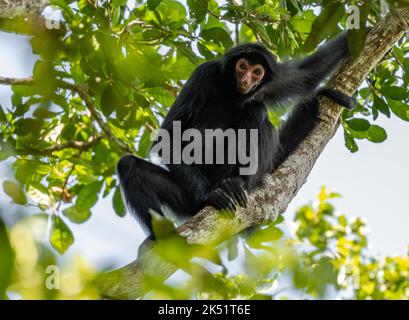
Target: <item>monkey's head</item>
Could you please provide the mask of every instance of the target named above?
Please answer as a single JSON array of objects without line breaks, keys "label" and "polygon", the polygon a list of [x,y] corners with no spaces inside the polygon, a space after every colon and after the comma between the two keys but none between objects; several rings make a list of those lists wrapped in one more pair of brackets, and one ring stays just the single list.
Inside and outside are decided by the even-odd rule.
[{"label": "monkey's head", "polygon": [[276,68],[276,62],[274,57],[265,47],[260,44],[243,44],[231,49],[225,53],[223,60],[224,70],[229,76],[233,75],[234,90],[241,95],[253,95],[261,89],[266,83],[270,81]]},{"label": "monkey's head", "polygon": [[242,94],[247,94],[251,91],[255,89],[262,81],[266,72],[265,67],[263,67],[263,63],[256,63],[252,57],[247,58],[242,56],[236,63],[235,68],[235,75],[236,81],[237,91]]}]

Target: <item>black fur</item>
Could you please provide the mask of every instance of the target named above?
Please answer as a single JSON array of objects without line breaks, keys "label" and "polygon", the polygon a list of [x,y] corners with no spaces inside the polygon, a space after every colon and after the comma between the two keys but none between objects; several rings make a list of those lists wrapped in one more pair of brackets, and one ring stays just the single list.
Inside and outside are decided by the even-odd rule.
[{"label": "black fur", "polygon": [[[206,129],[250,129],[258,129],[258,171],[252,176],[239,176],[239,164],[169,164],[167,170],[131,155],[123,157],[118,164],[118,173],[125,198],[130,209],[148,231],[152,232],[150,209],[162,214],[164,207],[169,207],[175,215],[182,218],[192,216],[205,206],[211,205],[218,209],[235,210],[237,206],[247,206],[247,192],[262,184],[265,173],[271,173],[297,146],[308,134],[315,124],[319,110],[318,95],[324,95],[349,108],[355,105],[354,99],[337,91],[319,87],[328,78],[349,55],[347,47],[346,32],[317,50],[314,54],[300,60],[278,63],[270,52],[260,44],[242,44],[226,52],[221,59],[204,63],[195,70],[170,109],[161,127],[172,133],[173,121],[181,121],[182,131],[191,128],[196,128],[202,132]],[[242,57],[262,62],[266,72],[263,80],[253,91],[245,95],[237,93],[234,67],[237,60]],[[295,103],[295,107],[282,127],[278,131],[269,121],[267,106],[272,108],[290,102]]]}]

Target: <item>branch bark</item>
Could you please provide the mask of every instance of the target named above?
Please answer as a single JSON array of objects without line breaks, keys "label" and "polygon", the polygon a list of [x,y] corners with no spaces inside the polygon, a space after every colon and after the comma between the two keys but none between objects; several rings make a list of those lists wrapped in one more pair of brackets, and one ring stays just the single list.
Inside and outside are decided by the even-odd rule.
[{"label": "branch bark", "polygon": [[40,16],[45,7],[49,5],[49,0],[0,0],[0,17],[5,18],[11,18],[21,16],[26,16],[24,17],[33,16]]},{"label": "branch bark", "polygon": [[[310,134],[290,157],[271,175],[267,177],[265,186],[252,193],[247,209],[240,208],[236,214],[236,219],[225,221],[212,207],[207,207],[178,228],[181,235],[185,236],[190,243],[218,243],[223,239],[235,234],[248,227],[274,221],[280,213],[284,212],[291,201],[305,182],[317,159],[338,128],[342,108],[326,98],[321,98],[321,111],[317,125]],[[408,25],[409,19],[409,8],[400,10],[399,15],[388,15],[374,27],[368,35],[366,45],[359,57],[346,63],[330,82],[330,86],[351,95],[356,91],[370,71],[385,55],[404,34],[409,31]],[[97,281],[101,293],[104,297],[120,299],[133,299],[142,297],[147,291],[144,279],[151,274],[164,280],[178,270],[175,266],[162,260],[153,247],[145,251],[134,261],[124,267],[101,275]]]}]

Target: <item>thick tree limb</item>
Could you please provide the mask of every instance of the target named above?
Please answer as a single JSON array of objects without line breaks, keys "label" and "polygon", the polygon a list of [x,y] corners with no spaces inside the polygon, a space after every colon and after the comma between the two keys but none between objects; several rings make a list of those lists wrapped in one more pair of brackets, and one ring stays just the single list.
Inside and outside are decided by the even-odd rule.
[{"label": "thick tree limb", "polygon": [[[278,214],[284,212],[300,188],[305,182],[317,159],[339,126],[339,119],[341,112],[341,107],[323,97],[321,103],[321,113],[317,125],[307,138],[289,158],[271,175],[267,177],[267,182],[265,186],[251,194],[247,209],[239,209],[234,220],[226,222],[212,207],[205,208],[195,216],[177,229],[181,235],[186,236],[190,243],[217,243],[221,240],[219,235],[223,232],[223,237],[231,236],[250,226],[258,225],[275,220]],[[404,34],[409,31],[408,25],[409,19],[409,9],[402,9],[399,17],[390,15],[373,28],[368,35],[366,46],[358,58],[345,64],[330,82],[330,86],[352,95],[361,84],[370,71],[385,55]],[[160,259],[154,248],[146,250],[137,260],[122,268],[102,275],[97,282],[103,296],[112,298],[133,299],[142,297],[146,293],[145,280],[145,275],[152,275],[165,279],[178,270],[175,266]]]},{"label": "thick tree limb", "polygon": [[39,16],[47,5],[49,5],[49,0],[0,0],[0,17],[5,18],[10,18],[20,16],[26,16],[24,17],[33,16]]}]

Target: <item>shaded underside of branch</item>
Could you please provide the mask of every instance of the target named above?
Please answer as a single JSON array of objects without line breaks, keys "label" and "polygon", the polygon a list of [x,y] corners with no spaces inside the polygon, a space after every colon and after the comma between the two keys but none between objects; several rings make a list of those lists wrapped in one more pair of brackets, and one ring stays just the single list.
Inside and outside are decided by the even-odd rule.
[{"label": "shaded underside of branch", "polygon": [[[271,175],[266,176],[266,184],[251,194],[247,208],[241,208],[237,211],[235,219],[227,222],[211,207],[205,208],[195,216],[177,229],[181,235],[185,236],[190,243],[217,243],[221,241],[220,234],[222,230],[223,238],[236,234],[248,227],[274,221],[279,214],[285,211],[289,203],[294,197],[305,182],[317,159],[338,128],[341,111],[341,107],[326,98],[321,98],[321,110],[317,125],[306,139],[302,142],[294,153]],[[330,82],[329,86],[351,95],[356,91],[370,71],[408,30],[409,9],[402,9],[399,16],[389,15],[375,26],[368,35],[366,45],[359,57],[346,63]],[[122,268],[103,274],[97,281],[103,296],[112,298],[133,299],[142,297],[146,292],[144,284],[145,276],[151,274],[165,279],[178,270],[175,266],[162,260],[153,248],[145,251],[137,260]]]}]

